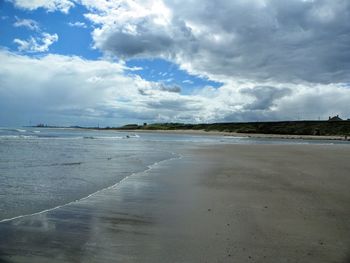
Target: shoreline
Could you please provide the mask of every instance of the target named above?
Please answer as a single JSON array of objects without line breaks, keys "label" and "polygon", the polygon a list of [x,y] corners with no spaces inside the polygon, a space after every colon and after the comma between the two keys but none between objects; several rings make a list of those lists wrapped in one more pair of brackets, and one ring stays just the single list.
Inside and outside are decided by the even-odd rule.
[{"label": "shoreline", "polygon": [[259,262],[263,263],[296,262],[305,263],[348,262],[349,254],[350,235],[348,202],[350,197],[348,172],[350,167],[347,157],[350,153],[350,147],[315,145],[198,145],[177,149],[182,158],[164,162],[143,173],[132,176],[119,185],[79,202],[45,213],[18,219],[0,224],[0,262],[36,262],[69,263],[73,262],[102,263],[114,262],[119,263],[151,262],[156,263],[189,262]]},{"label": "shoreline", "polygon": [[302,135],[280,134],[269,134],[247,133],[226,132],[216,131],[194,130],[154,130],[137,129],[119,130],[111,130],[112,131],[122,132],[145,133],[160,133],[173,134],[196,135],[222,136],[242,137],[251,138],[275,139],[287,139],[310,140],[327,140],[346,141],[350,141],[350,139],[345,136],[339,136],[331,135],[333,136],[313,135]]}]

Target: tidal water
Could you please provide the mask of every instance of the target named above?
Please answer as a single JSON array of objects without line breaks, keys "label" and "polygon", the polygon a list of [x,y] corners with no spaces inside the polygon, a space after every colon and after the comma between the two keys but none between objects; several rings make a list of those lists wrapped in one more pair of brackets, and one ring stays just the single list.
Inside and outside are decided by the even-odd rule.
[{"label": "tidal water", "polygon": [[100,131],[72,129],[30,128],[0,128],[0,221],[5,221],[13,218],[48,210],[80,200],[118,183],[129,176],[146,170],[154,164],[166,160],[179,157],[178,150],[187,147],[205,144],[230,143],[248,144],[265,143],[318,143],[316,142],[272,140],[266,140],[238,137],[145,133],[133,133],[110,131]]}]

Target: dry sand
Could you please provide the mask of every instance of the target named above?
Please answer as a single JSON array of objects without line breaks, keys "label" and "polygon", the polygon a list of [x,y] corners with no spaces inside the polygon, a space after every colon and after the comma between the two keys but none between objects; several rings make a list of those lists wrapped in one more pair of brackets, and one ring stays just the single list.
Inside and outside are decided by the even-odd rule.
[{"label": "dry sand", "polygon": [[333,140],[350,141],[349,136],[344,136],[334,135],[330,136],[320,135],[302,135],[280,134],[270,134],[248,133],[226,132],[216,131],[194,130],[187,129],[183,130],[179,129],[175,130],[148,130],[116,130],[119,132],[143,133],[160,133],[175,134],[204,135],[225,136],[242,137],[259,138],[268,139],[266,138],[275,139],[287,139],[310,140]]},{"label": "dry sand", "polygon": [[105,191],[89,199],[43,214],[0,224],[0,262],[161,262],[264,262],[269,263],[276,262],[334,262],[349,263],[350,241],[350,147],[346,145],[218,145],[196,147],[182,152],[183,158],[163,163],[148,172],[130,177],[116,188]]}]

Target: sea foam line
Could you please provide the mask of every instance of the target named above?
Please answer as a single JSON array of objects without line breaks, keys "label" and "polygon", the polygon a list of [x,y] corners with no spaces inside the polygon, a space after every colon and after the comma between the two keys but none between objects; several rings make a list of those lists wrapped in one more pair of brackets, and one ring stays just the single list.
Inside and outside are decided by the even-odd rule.
[{"label": "sea foam line", "polygon": [[140,174],[149,172],[151,170],[160,164],[164,162],[167,162],[176,159],[182,159],[183,157],[180,153],[171,152],[171,154],[176,157],[174,157],[160,161],[154,163],[147,166],[147,167],[148,168],[143,171],[132,173],[113,185],[101,189],[84,197],[67,203],[62,205],[47,209],[37,212],[29,214],[21,215],[14,217],[0,220],[0,223],[3,223],[23,218],[42,214],[53,211],[58,209],[87,199],[102,192],[113,188],[121,184],[129,178]]}]

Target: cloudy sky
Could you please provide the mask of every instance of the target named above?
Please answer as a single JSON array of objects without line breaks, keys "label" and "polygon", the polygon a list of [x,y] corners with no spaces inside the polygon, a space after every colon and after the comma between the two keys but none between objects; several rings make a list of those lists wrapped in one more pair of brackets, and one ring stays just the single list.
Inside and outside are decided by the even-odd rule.
[{"label": "cloudy sky", "polygon": [[65,125],[105,125],[116,126],[128,123],[157,122],[207,122],[324,119],[337,114],[344,118],[350,118],[350,1],[342,0],[135,0],[0,0],[0,126],[10,126],[43,123]]}]

